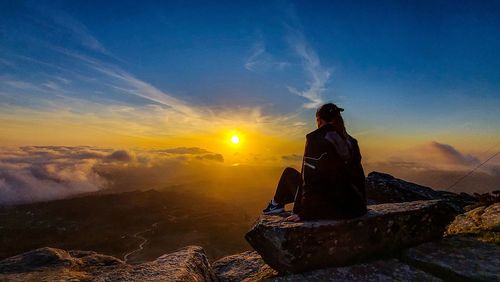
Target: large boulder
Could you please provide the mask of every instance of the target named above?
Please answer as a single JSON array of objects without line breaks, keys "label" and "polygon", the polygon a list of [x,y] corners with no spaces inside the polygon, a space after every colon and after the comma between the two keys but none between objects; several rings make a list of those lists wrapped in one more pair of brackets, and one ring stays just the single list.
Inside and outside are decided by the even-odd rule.
[{"label": "large boulder", "polygon": [[105,273],[95,278],[94,281],[216,281],[215,275],[204,251],[200,246],[187,246],[173,253],[164,255],[154,261],[136,265],[127,265],[127,267],[117,269],[117,270]]},{"label": "large boulder", "polygon": [[82,280],[91,281],[216,281],[214,273],[202,248],[197,246],[188,246],[173,253],[162,256],[151,262],[135,265],[131,265],[111,256],[103,255],[88,251],[68,251],[52,248],[42,248],[28,252],[0,261],[0,281],[78,281]]},{"label": "large boulder", "polygon": [[464,214],[458,215],[448,227],[447,232],[448,235],[459,235],[457,234],[472,236],[482,241],[500,244],[500,203],[495,203],[489,206],[481,206],[469,211]]},{"label": "large boulder", "polygon": [[25,272],[33,271],[47,267],[63,267],[70,268],[78,266],[82,264],[81,260],[74,258],[66,251],[54,248],[44,247],[15,256],[0,261],[0,273]]},{"label": "large boulder", "polygon": [[278,277],[268,280],[273,282],[302,281],[336,281],[334,282],[343,281],[347,282],[356,281],[413,281],[417,282],[424,281],[442,281],[442,280],[430,274],[401,262],[396,259],[389,259],[387,260],[381,260],[373,262],[355,265],[343,267],[337,267],[321,269],[302,273]]},{"label": "large boulder", "polygon": [[455,236],[438,241],[431,242],[406,250],[403,254],[403,260],[410,264],[444,279],[452,281],[500,281],[500,247],[494,244],[485,243],[469,237]]},{"label": "large boulder", "polygon": [[111,256],[99,254],[91,251],[67,251],[55,248],[45,247],[26,252],[0,261],[0,273],[17,273],[59,268],[72,269],[89,267],[110,266],[115,266],[125,264],[122,260]]},{"label": "large boulder", "polygon": [[448,205],[438,200],[420,201],[375,205],[371,205],[367,214],[361,217],[347,220],[328,220],[308,221],[295,223],[283,221],[286,214],[276,215],[262,215],[245,237],[250,244],[262,257],[267,264],[282,273],[295,273],[332,266],[342,266],[377,255],[390,254],[398,250],[442,237],[447,225],[456,215],[453,209]]},{"label": "large boulder", "polygon": [[224,282],[239,281],[243,282],[260,281],[276,276],[278,273],[264,262],[259,254],[254,251],[247,251],[245,252],[225,257],[218,260],[213,263],[212,266],[216,275],[220,282]]},{"label": "large boulder", "polygon": [[474,197],[465,193],[458,194],[445,191],[436,191],[431,188],[406,181],[396,178],[388,174],[374,171],[369,173],[365,180],[366,186],[367,199],[370,204],[395,203],[400,202],[407,202],[421,200],[434,200],[439,199],[443,200],[459,212],[464,212],[463,208],[468,205],[475,204],[478,200]]},{"label": "large boulder", "polygon": [[404,202],[435,199],[439,198],[439,194],[431,188],[406,181],[396,178],[391,175],[384,173],[374,171],[369,173],[365,180],[366,186],[367,198],[377,204],[383,203]]}]

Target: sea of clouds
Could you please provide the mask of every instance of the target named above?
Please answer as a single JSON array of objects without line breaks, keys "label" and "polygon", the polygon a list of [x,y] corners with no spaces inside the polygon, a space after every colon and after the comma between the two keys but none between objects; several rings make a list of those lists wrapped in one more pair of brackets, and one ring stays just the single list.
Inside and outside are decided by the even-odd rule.
[{"label": "sea of clouds", "polygon": [[197,147],[189,148],[178,148],[151,150],[118,150],[86,146],[27,146],[16,148],[1,148],[0,157],[0,204],[13,204],[58,199],[75,195],[120,187],[124,190],[144,189],[159,183],[173,183],[192,180],[194,176],[189,176],[189,172],[201,172],[207,164],[211,167],[224,162],[223,156]]},{"label": "sea of clouds", "polygon": [[[27,146],[23,147],[0,147],[0,205],[36,202],[63,198],[100,191],[111,192],[119,192],[136,190],[161,189],[172,186],[183,187],[176,190],[196,189],[200,192],[219,193],[221,198],[249,197],[250,193],[261,194],[267,197],[272,194],[282,169],[286,166],[292,166],[299,169],[302,156],[297,154],[285,155],[274,165],[236,166],[224,163],[224,156],[198,147],[185,147],[154,149],[117,149],[86,146]],[[482,193],[500,189],[500,165],[494,162],[486,164],[450,188],[453,183],[479,165],[486,158],[462,153],[451,145],[435,142],[429,142],[396,156],[389,156],[383,160],[364,159],[365,175],[374,170],[391,174],[402,179],[437,189],[455,192]]]}]

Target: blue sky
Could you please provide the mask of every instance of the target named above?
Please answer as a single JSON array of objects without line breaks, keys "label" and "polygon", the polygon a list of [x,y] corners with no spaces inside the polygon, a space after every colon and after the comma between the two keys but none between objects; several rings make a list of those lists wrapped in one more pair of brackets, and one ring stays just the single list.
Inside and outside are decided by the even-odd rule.
[{"label": "blue sky", "polygon": [[[191,159],[213,161],[230,168],[246,164],[261,167],[247,174],[250,178],[270,167],[299,166],[306,133],[315,129],[314,110],[322,103],[333,102],[344,108],[343,114],[349,133],[359,140],[366,174],[376,169],[408,180],[443,189],[498,151],[500,137],[500,1],[246,1],[4,1],[0,3],[0,171],[9,176],[1,183],[17,196],[19,182],[39,191],[38,178],[32,171],[45,171],[50,179],[77,179],[83,183],[101,182],[94,169],[99,159],[86,158],[76,160],[61,153],[93,149],[96,156],[115,150],[129,154],[134,166],[149,170],[162,161],[157,152],[169,150],[207,153]],[[498,156],[455,188],[459,191],[486,191],[499,188],[500,162]],[[170,156],[175,168],[186,156]],[[273,169],[267,184],[273,186],[277,176]],[[237,134],[241,141],[237,146],[228,141]],[[198,169],[192,169],[187,175],[197,176]],[[48,145],[52,147],[28,147],[32,145]],[[66,147],[79,145],[94,147]]]},{"label": "blue sky", "polygon": [[[444,131],[454,136],[450,142],[467,131],[472,135],[486,136],[490,145],[499,135],[500,107],[500,19],[498,15],[500,4],[496,1],[313,1],[227,1],[207,4],[193,1],[105,1],[3,1],[1,5],[0,80],[0,105],[5,111],[15,109],[42,111],[60,107],[76,113],[93,113],[103,109],[91,105],[109,106],[120,105],[134,108],[155,105],[166,108],[187,107],[201,107],[212,112],[259,108],[260,117],[292,117],[296,124],[305,124],[301,134],[311,129],[315,107],[324,102],[335,102],[347,109],[345,114],[354,135],[374,130],[400,134],[425,136],[431,139],[441,138]],[[153,89],[157,94],[141,92],[144,85]]]}]

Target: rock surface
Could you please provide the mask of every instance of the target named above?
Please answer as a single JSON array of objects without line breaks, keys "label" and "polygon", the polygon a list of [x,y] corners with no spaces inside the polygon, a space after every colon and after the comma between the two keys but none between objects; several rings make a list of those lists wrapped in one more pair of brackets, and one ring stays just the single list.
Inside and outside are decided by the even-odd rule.
[{"label": "rock surface", "polygon": [[407,202],[421,200],[434,200],[439,199],[444,200],[454,208],[458,212],[463,212],[463,208],[468,205],[476,203],[477,199],[465,193],[457,194],[445,191],[436,191],[431,188],[402,180],[394,177],[388,174],[372,171],[366,178],[366,187],[367,199],[370,204],[395,203],[402,202]]},{"label": "rock surface", "polygon": [[344,281],[348,282],[355,281],[371,281],[375,282],[382,281],[413,281],[417,282],[424,281],[442,281],[442,280],[416,268],[410,266],[395,259],[390,259],[388,260],[380,261],[344,267],[328,268],[297,274],[273,278],[269,280],[274,282],[297,281]]},{"label": "rock surface", "polygon": [[229,256],[219,259],[212,264],[217,277],[221,282],[240,281],[244,282],[255,281],[259,281],[276,276],[278,273],[264,262],[259,254],[254,251],[247,251],[242,253]]},{"label": "rock surface", "polygon": [[78,251],[67,251],[51,248],[42,248],[28,252],[0,261],[0,280],[17,281],[31,280],[36,281],[67,281],[72,280],[77,281],[81,280],[88,281],[216,281],[214,273],[202,248],[197,246],[188,246],[170,254],[164,255],[151,262],[135,265],[127,264],[116,258],[98,254],[94,252]]},{"label": "rock surface", "polygon": [[403,259],[407,262],[439,277],[446,278],[446,280],[461,281],[500,281],[500,247],[494,244],[490,244],[478,241],[473,238],[463,237],[458,236],[424,244],[407,250],[403,254]]},{"label": "rock surface", "polygon": [[245,237],[255,250],[261,255],[265,262],[281,273],[295,273],[333,266],[342,266],[377,255],[389,254],[406,247],[412,246],[435,239],[441,238],[447,224],[452,221],[455,215],[453,209],[440,200],[375,205],[369,206],[369,212],[364,216],[348,220],[324,220],[293,223],[284,221],[284,215],[264,215],[260,217]]},{"label": "rock surface", "polygon": [[482,241],[500,244],[500,203],[494,203],[493,205],[478,207],[463,214],[457,216],[452,223],[448,226],[447,233],[449,235],[453,235],[462,234],[472,236]]}]

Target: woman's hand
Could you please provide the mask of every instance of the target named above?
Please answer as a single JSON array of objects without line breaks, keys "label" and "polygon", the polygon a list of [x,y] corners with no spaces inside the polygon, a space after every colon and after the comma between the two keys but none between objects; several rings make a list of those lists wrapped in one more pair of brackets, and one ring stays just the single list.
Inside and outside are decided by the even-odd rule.
[{"label": "woman's hand", "polygon": [[300,218],[298,214],[293,214],[289,216],[285,219],[287,221],[296,222],[300,221]]}]

